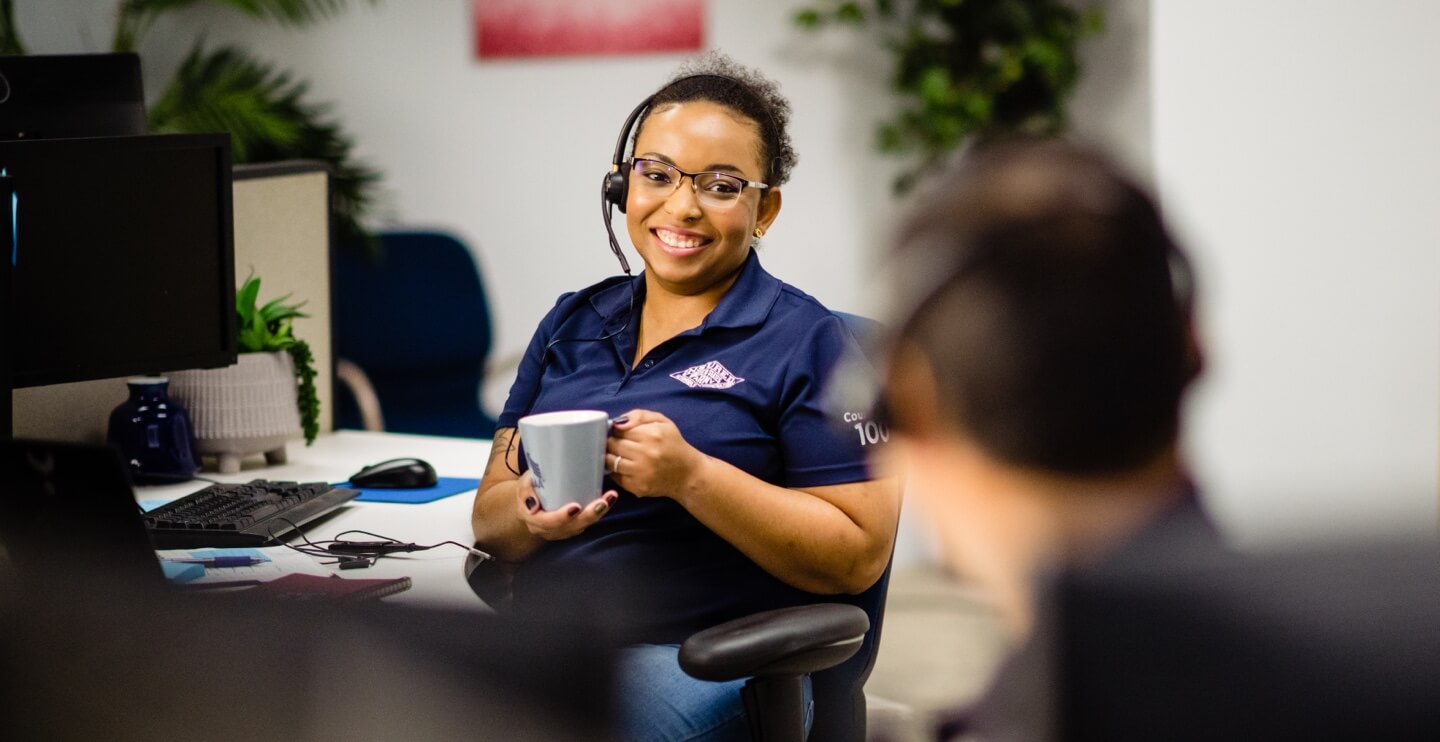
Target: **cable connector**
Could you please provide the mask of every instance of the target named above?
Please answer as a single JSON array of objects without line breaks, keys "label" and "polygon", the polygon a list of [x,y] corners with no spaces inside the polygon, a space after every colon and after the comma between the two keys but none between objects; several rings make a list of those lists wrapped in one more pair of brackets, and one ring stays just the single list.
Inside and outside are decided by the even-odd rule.
[{"label": "cable connector", "polygon": [[394,541],[336,541],[327,545],[326,549],[334,553],[381,555],[400,552],[412,552],[421,549],[416,544]]}]

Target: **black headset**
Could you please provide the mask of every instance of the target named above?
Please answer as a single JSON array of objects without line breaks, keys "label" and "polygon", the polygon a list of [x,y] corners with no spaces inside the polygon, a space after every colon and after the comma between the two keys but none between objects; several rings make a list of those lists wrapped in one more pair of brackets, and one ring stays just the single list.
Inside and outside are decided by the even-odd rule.
[{"label": "black headset", "polygon": [[618,208],[621,213],[625,212],[628,193],[629,170],[623,163],[626,144],[633,126],[640,116],[650,105],[655,96],[648,97],[631,112],[627,118],[617,141],[610,171],[605,174],[602,184],[602,217],[612,251],[618,260],[625,275],[630,276],[631,270],[613,230],[611,206]]},{"label": "black headset", "polygon": [[635,123],[651,104],[656,96],[652,95],[635,107],[626,119],[616,143],[611,163],[611,169],[605,174],[602,186],[602,202],[607,211],[612,206],[625,214],[628,194],[629,171],[625,163],[625,151]]}]

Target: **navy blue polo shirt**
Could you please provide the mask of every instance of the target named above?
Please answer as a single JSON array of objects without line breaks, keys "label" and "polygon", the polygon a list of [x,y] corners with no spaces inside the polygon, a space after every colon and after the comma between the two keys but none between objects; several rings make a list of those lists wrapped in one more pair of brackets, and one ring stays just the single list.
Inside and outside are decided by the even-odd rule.
[{"label": "navy blue polo shirt", "polygon": [[[617,277],[563,296],[542,321],[521,363],[498,425],[512,428],[524,414],[570,409],[599,409],[614,417],[632,409],[653,409],[674,421],[689,444],[766,482],[793,489],[869,480],[864,439],[838,410],[828,410],[822,400],[826,377],[842,356],[861,352],[844,324],[813,298],[766,273],[753,249],[735,282],[702,324],[662,343],[632,368],[644,290],[643,277]],[[575,538],[550,543],[519,568],[514,588],[518,608],[528,593],[541,594],[548,580],[572,590],[612,591],[625,597],[643,625],[643,641],[677,642],[701,628],[756,611],[811,602],[817,599],[772,577],[667,497],[639,498],[622,490],[616,504],[600,521]]]}]

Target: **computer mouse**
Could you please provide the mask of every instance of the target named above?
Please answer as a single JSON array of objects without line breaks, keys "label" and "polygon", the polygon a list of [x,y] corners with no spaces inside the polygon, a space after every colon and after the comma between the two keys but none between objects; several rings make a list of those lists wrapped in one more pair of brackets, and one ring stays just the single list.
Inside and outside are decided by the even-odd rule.
[{"label": "computer mouse", "polygon": [[352,485],[360,489],[410,488],[421,488],[434,486],[437,482],[437,474],[432,465],[418,458],[396,458],[369,465],[352,475],[349,480]]}]

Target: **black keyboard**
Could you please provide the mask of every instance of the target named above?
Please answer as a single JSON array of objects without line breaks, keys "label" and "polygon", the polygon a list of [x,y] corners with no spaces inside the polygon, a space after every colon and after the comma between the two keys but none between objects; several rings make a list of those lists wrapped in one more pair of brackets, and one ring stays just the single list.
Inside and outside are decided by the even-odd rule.
[{"label": "black keyboard", "polygon": [[156,549],[255,546],[277,543],[300,526],[327,513],[357,497],[361,493],[355,489],[337,488],[325,483],[299,483],[257,479],[245,484],[215,484],[148,512],[144,519]]}]

